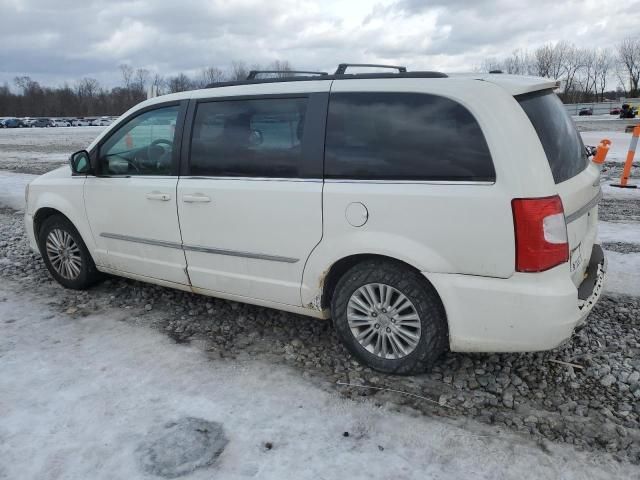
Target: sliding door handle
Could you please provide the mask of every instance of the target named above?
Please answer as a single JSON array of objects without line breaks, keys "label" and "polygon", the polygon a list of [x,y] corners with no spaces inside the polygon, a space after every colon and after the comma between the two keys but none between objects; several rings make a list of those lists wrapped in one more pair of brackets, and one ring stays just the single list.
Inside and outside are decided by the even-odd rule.
[{"label": "sliding door handle", "polygon": [[202,194],[195,194],[191,195],[187,194],[188,195],[183,195],[182,198],[183,202],[188,203],[206,203],[211,202],[211,198],[209,196]]},{"label": "sliding door handle", "polygon": [[146,194],[146,198],[150,200],[168,201],[172,198],[170,194],[158,192],[154,191],[155,192],[150,192]]}]

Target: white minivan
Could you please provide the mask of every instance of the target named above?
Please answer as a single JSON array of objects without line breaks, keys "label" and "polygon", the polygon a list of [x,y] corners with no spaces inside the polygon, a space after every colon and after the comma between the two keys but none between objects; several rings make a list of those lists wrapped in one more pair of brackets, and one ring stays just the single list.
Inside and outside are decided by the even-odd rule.
[{"label": "white minivan", "polygon": [[102,272],[221,298],[270,307],[319,318],[331,318],[342,341],[359,361],[380,371],[405,374],[427,370],[444,350],[475,352],[534,351],[555,348],[582,324],[601,294],[606,262],[596,237],[600,191],[598,166],[590,162],[578,132],[554,91],[555,80],[499,74],[447,75],[435,72],[348,74],[343,64],[334,75],[298,76],[231,83],[149,99],[128,111],[84,150],[71,155],[71,165],[41,176],[27,187],[26,227],[32,248],[39,249],[52,276],[66,288],[86,288],[98,280]]}]

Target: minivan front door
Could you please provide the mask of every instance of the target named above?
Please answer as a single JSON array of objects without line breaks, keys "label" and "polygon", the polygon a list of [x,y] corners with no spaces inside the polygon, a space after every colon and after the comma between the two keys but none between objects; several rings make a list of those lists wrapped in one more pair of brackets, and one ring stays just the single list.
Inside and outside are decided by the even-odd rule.
[{"label": "minivan front door", "polygon": [[176,210],[177,162],[179,156],[181,121],[186,105],[166,105],[144,110],[121,126],[97,147],[98,171],[96,176],[89,176],[85,183],[84,192],[86,212],[97,248],[96,263],[105,267],[122,272],[187,285],[186,265]]},{"label": "minivan front door", "polygon": [[[292,305],[301,306],[300,289],[305,261],[322,237],[322,153],[327,100],[327,93],[315,93],[276,97],[229,99],[199,101],[191,107],[194,117],[185,134],[191,141],[183,156],[186,170],[178,183],[178,211],[189,276],[194,288],[209,291]],[[328,82],[318,83],[319,88],[328,89]]]}]

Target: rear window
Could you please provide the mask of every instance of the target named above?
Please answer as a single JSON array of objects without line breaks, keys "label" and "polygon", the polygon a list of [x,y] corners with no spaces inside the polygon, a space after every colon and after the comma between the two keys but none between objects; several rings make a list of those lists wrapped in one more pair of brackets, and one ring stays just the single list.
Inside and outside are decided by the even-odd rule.
[{"label": "rear window", "polygon": [[588,161],[584,145],[572,119],[566,111],[560,99],[551,90],[546,90],[518,96],[516,98],[529,118],[537,133],[545,152],[556,184],[561,183],[577,175],[587,167]]},{"label": "rear window", "polygon": [[331,94],[327,126],[325,156],[325,177],[330,178],[383,180],[408,180],[495,181],[495,172],[490,153],[480,126],[470,112],[460,104],[450,99],[434,95],[411,93],[346,92]]}]

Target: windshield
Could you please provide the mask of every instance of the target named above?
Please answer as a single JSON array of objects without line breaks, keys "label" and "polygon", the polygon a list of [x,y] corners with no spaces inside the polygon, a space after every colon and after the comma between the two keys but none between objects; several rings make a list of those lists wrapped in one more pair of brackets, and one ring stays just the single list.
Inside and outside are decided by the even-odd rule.
[{"label": "windshield", "polygon": [[529,118],[537,133],[545,152],[556,184],[561,183],[575,176],[584,170],[588,164],[585,148],[580,135],[577,131],[574,122],[566,111],[560,99],[550,90],[544,90],[515,97]]}]

